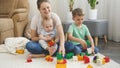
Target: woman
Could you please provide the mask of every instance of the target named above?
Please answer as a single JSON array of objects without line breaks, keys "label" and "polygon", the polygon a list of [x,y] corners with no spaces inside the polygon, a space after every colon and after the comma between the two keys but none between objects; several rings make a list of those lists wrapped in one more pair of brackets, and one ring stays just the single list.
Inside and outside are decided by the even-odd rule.
[{"label": "woman", "polygon": [[[32,58],[33,57],[41,57],[45,56],[45,55],[47,51],[52,52],[52,49],[50,48],[46,48],[46,50],[45,50],[40,46],[42,45],[37,42],[41,39],[42,39],[44,38],[37,36],[40,35],[40,32],[42,28],[41,23],[42,23],[44,19],[51,18],[52,19],[54,23],[54,27],[57,31],[57,32],[59,35],[60,40],[59,51],[60,52],[64,55],[65,54],[64,41],[65,41],[64,36],[63,30],[60,19],[59,18],[55,13],[51,12],[51,6],[49,1],[47,0],[38,0],[37,3],[38,10],[40,11],[40,14],[36,15],[32,18],[31,25],[31,39],[32,41],[27,43],[26,47],[27,49],[31,54],[28,56]],[[47,42],[47,38],[46,36],[46,40]]]}]

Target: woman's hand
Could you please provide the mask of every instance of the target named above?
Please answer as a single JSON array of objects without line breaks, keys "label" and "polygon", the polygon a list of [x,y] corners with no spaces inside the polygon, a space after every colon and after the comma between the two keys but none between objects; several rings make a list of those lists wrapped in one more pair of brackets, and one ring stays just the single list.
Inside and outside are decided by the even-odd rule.
[{"label": "woman's hand", "polygon": [[65,55],[65,50],[64,45],[60,45],[59,52],[60,54],[61,52],[64,58]]}]

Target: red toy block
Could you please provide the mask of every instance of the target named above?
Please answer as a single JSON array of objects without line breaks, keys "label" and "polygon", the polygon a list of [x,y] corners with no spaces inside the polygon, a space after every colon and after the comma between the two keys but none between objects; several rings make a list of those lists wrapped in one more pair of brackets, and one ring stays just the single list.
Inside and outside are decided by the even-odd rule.
[{"label": "red toy block", "polygon": [[56,41],[52,40],[48,42],[48,46],[51,46],[49,47],[54,46],[55,42]]},{"label": "red toy block", "polygon": [[32,60],[33,59],[29,58],[28,57],[27,62],[32,62]]},{"label": "red toy block", "polygon": [[109,62],[110,62],[110,58],[108,57],[104,57],[106,63]]},{"label": "red toy block", "polygon": [[53,61],[53,57],[52,57],[49,55],[45,57],[45,60],[49,62],[52,62]]},{"label": "red toy block", "polygon": [[57,60],[57,64],[66,64],[67,63],[66,59],[61,59],[63,60]]},{"label": "red toy block", "polygon": [[85,64],[90,62],[90,61],[89,57],[85,56],[83,56],[83,59]]}]

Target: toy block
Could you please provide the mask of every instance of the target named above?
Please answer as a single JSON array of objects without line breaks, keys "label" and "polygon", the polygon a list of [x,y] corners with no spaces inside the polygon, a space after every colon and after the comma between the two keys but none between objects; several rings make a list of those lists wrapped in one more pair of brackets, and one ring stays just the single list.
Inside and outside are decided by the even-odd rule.
[{"label": "toy block", "polygon": [[73,61],[78,61],[78,57],[77,56],[73,56],[72,60],[73,58]]},{"label": "toy block", "polygon": [[83,56],[77,55],[78,59],[78,61],[82,61],[83,60]]},{"label": "toy block", "polygon": [[97,63],[95,64],[99,65],[102,65],[102,59],[97,59]]},{"label": "toy block", "polygon": [[109,62],[110,62],[110,58],[108,57],[104,57],[106,63]]},{"label": "toy block", "polygon": [[103,60],[102,58],[102,64],[105,64],[106,63],[104,58]]},{"label": "toy block", "polygon": [[97,63],[97,59],[99,59],[99,57],[98,56],[94,56],[93,58],[93,62],[96,63]]},{"label": "toy block", "polygon": [[56,64],[56,68],[67,68],[66,65],[67,64]]},{"label": "toy block", "polygon": [[24,49],[20,49],[18,50],[17,48],[16,53],[20,54],[24,54]]},{"label": "toy block", "polygon": [[45,58],[46,61],[51,62],[53,61],[53,57],[52,57],[49,55],[48,54]]},{"label": "toy block", "polygon": [[74,53],[69,53],[65,55],[66,60],[67,59],[71,59],[74,55]]},{"label": "toy block", "polygon": [[88,68],[93,68],[93,66],[89,64],[87,67]]},{"label": "toy block", "polygon": [[83,56],[83,59],[85,64],[90,62],[90,61],[89,57],[85,56]]},{"label": "toy block", "polygon": [[57,60],[62,60],[63,58],[62,53],[57,53]]},{"label": "toy block", "polygon": [[27,60],[28,64],[30,62],[32,62],[32,60],[33,59],[29,58]]},{"label": "toy block", "polygon": [[63,60],[57,60],[57,64],[66,64],[67,63],[66,59],[61,59]]},{"label": "toy block", "polygon": [[50,40],[49,42],[48,40],[48,46],[51,46],[49,47],[54,46],[55,42],[54,40]]}]

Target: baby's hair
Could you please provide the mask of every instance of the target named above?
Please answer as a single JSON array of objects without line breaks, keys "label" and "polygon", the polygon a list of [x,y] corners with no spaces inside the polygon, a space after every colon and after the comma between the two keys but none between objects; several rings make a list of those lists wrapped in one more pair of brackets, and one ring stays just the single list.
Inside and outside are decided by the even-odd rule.
[{"label": "baby's hair", "polygon": [[84,16],[83,12],[81,8],[77,8],[72,11],[72,15],[73,17],[77,15],[80,16]]},{"label": "baby's hair", "polygon": [[48,0],[37,0],[37,8],[39,9],[41,5],[43,2],[47,2],[50,3],[50,1]]}]

